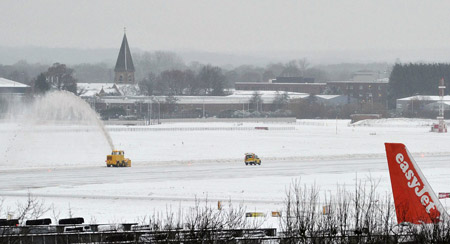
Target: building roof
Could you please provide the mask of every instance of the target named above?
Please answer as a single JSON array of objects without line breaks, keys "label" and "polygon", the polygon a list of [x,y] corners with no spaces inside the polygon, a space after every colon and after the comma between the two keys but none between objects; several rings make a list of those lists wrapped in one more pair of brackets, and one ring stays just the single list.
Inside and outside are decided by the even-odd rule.
[{"label": "building roof", "polygon": [[12,88],[16,87],[17,88],[19,87],[26,88],[30,86],[21,83],[4,78],[0,77],[0,87],[5,87]]},{"label": "building roof", "polygon": [[113,83],[78,83],[77,85],[77,89],[80,94],[81,92],[80,96],[85,97],[89,97],[93,96],[98,95],[103,91],[103,93],[108,94],[117,94],[118,90],[115,88],[115,84]]},{"label": "building roof", "polygon": [[295,77],[276,77],[276,79],[270,79],[271,83],[314,83],[315,78]]},{"label": "building roof", "polygon": [[314,95],[317,97],[323,99],[328,100],[341,97],[341,96],[345,96],[343,95]]},{"label": "building roof", "polygon": [[[176,104],[229,104],[248,103],[255,91],[235,91],[234,95],[224,96],[174,96],[177,100]],[[107,103],[127,103],[131,104],[136,102],[141,103],[161,103],[165,102],[166,96],[155,96],[151,97],[145,96],[133,96],[125,97],[103,97],[102,100]],[[270,91],[257,91],[261,96],[263,103],[267,104],[272,103],[276,96],[278,92]],[[310,95],[303,93],[288,92],[289,98],[291,99],[302,98],[306,98]]]},{"label": "building roof", "polygon": [[[418,100],[425,101],[440,101],[440,96],[436,96],[418,95],[414,95],[416,96],[413,96],[397,99],[399,101]],[[445,101],[450,101],[450,96],[448,95],[446,96],[444,96],[443,99]]]},{"label": "building roof", "polygon": [[372,83],[385,84],[389,83],[389,78],[380,78],[382,79],[368,80],[369,81],[357,80],[359,81],[349,80],[327,81],[327,83],[342,83],[365,84],[370,84]]},{"label": "building roof", "polygon": [[121,46],[116,64],[114,71],[117,72],[134,72],[135,70],[133,63],[132,58],[127,39],[126,34],[124,34],[123,39]]},{"label": "building roof", "polygon": [[123,96],[121,95],[130,96],[137,96],[137,85],[131,84],[126,84],[104,83],[78,83],[77,86],[78,93],[80,93],[82,97],[91,97],[97,95],[103,95],[107,96],[110,95],[114,95]]},{"label": "building roof", "polygon": [[267,85],[276,86],[280,85],[289,86],[323,86],[327,84],[325,83],[276,83],[272,81],[272,83],[268,82],[235,82],[235,84],[240,85]]}]

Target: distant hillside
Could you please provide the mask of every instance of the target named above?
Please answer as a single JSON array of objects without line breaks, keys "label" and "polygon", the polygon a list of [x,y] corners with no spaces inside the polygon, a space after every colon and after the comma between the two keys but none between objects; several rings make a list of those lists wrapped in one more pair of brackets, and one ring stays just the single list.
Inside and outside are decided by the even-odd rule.
[{"label": "distant hillside", "polygon": [[52,64],[56,62],[63,63],[70,65],[84,63],[101,63],[99,62],[114,64],[117,57],[118,50],[114,49],[86,49],[64,48],[29,47],[8,47],[0,46],[0,64],[13,64],[21,60],[25,60],[30,63]]},{"label": "distant hillside", "polygon": [[[25,60],[30,63],[52,64],[56,62],[72,65],[86,63],[94,64],[97,63],[103,63],[110,64],[112,68],[116,62],[119,47],[116,49],[112,48],[108,49],[88,49],[66,48],[31,47],[8,47],[0,46],[0,64],[8,65],[13,64],[21,60]],[[280,62],[284,60],[278,58],[270,59],[272,58],[249,54],[236,54],[218,53],[198,51],[193,51],[179,50],[177,51],[168,51],[175,53],[183,59],[186,64],[196,61],[202,63],[222,66],[227,65],[237,66],[247,64],[263,66],[271,62]],[[132,53],[140,53],[145,52],[139,49],[131,47]]]},{"label": "distant hillside", "polygon": [[[259,52],[253,51],[215,52],[211,52],[196,50],[159,50],[157,51],[171,52],[181,57],[186,64],[196,61],[205,64],[210,64],[224,67],[246,65],[251,65],[263,67],[270,63],[284,63],[291,60],[305,58],[314,66],[347,63],[388,63],[401,62],[405,63],[412,62],[449,62],[450,59],[447,54],[450,49],[440,48],[434,49],[400,50],[377,50],[373,49],[361,50],[342,50],[316,51],[312,50],[304,51],[267,51],[263,50]],[[0,64],[6,65],[15,63],[21,60],[25,60],[30,63],[52,64],[56,62],[64,63],[70,65],[88,63],[92,64],[103,63],[114,66],[117,58],[119,47],[115,48],[86,49],[74,48],[24,47],[10,47],[0,46]],[[135,47],[130,47],[133,53],[153,52],[157,50],[143,50]]]}]

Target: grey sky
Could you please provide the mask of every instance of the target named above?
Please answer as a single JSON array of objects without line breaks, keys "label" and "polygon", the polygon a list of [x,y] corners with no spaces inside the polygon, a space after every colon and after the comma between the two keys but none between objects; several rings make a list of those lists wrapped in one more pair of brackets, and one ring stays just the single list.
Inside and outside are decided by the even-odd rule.
[{"label": "grey sky", "polygon": [[427,55],[439,55],[439,49],[450,49],[450,1],[406,0],[402,1],[384,0],[371,1],[323,0],[299,1],[287,0],[283,1],[249,0],[236,1],[230,0],[211,0],[199,1],[177,0],[145,1],[80,0],[74,1],[50,0],[35,1],[23,0],[1,0],[0,5],[0,46],[35,46],[81,48],[118,48],[123,34],[123,27],[127,26],[127,35],[131,47],[149,51],[156,50],[192,50],[228,53],[260,53],[294,52],[298,53],[364,51],[375,54],[379,54],[378,50],[389,52],[393,50],[411,50],[418,53],[414,57],[418,59],[428,59]]}]

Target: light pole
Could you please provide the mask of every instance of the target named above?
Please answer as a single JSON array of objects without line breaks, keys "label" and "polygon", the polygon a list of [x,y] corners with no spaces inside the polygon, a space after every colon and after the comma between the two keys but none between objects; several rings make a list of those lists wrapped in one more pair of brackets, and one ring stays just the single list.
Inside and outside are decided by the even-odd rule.
[{"label": "light pole", "polygon": [[152,97],[152,101],[154,101],[158,103],[158,124],[160,124],[160,104],[159,100],[157,100],[153,95]]},{"label": "light pole", "polygon": [[147,103],[147,120],[148,118],[147,124],[150,125],[150,114],[149,103]]},{"label": "light pole", "polygon": [[203,97],[203,118],[205,118],[205,102]]}]

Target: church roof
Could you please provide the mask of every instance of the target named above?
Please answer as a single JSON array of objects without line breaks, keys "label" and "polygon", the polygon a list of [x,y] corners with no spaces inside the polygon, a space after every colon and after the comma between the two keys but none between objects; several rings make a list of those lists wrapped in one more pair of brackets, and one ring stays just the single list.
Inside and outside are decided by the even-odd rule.
[{"label": "church roof", "polygon": [[126,36],[126,34],[124,34],[123,39],[121,46],[116,64],[114,71],[117,72],[133,72],[135,71],[132,59],[131,54]]}]

